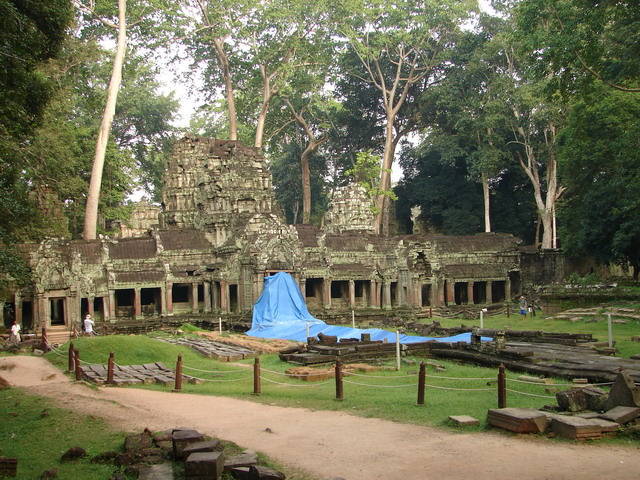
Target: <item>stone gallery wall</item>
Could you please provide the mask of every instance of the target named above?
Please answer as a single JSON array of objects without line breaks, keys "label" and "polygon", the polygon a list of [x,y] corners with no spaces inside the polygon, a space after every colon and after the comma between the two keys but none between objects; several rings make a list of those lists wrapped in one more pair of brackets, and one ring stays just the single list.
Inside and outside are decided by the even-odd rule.
[{"label": "stone gallery wall", "polygon": [[159,207],[144,205],[121,232],[122,238],[103,238],[93,241],[48,240],[30,251],[30,260],[35,274],[33,288],[13,291],[13,302],[4,303],[7,313],[34,328],[55,325],[71,326],[89,312],[100,322],[112,323],[176,317],[214,319],[231,316],[249,318],[251,309],[261,293],[264,275],[287,270],[296,280],[312,314],[414,311],[446,305],[487,304],[507,301],[519,293],[522,284],[520,240],[510,235],[488,234],[460,237],[437,235],[411,235],[381,236],[374,233],[374,217],[364,190],[355,184],[337,190],[322,226],[287,225],[276,205],[269,171],[261,152],[236,142],[189,136],[178,142],[165,172],[162,202],[156,222],[152,212]]}]

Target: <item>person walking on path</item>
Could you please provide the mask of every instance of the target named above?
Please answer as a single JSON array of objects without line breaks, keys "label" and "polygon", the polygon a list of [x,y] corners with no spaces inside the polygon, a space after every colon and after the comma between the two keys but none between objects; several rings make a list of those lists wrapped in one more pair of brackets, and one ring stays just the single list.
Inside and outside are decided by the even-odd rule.
[{"label": "person walking on path", "polygon": [[528,305],[526,297],[524,295],[520,297],[519,301],[519,305],[520,315],[522,320],[525,320],[527,315]]},{"label": "person walking on path", "polygon": [[84,320],[84,330],[86,335],[91,335],[89,336],[95,335],[94,328],[95,323],[90,314],[87,314]]},{"label": "person walking on path", "polygon": [[17,321],[14,321],[10,329],[10,342],[17,345],[17,344],[21,343],[21,339],[20,332],[21,328]]}]

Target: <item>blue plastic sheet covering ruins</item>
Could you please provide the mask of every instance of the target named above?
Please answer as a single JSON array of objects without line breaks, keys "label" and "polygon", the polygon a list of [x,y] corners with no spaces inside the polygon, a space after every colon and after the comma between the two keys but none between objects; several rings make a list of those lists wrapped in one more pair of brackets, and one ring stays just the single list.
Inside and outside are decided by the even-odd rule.
[{"label": "blue plastic sheet covering ruins", "polygon": [[[371,334],[371,340],[392,342],[396,342],[396,334],[382,329],[362,329],[340,326],[331,326],[320,320],[315,318],[310,314],[300,291],[294,279],[287,272],[279,272],[274,275],[264,278],[264,290],[253,308],[252,328],[245,334],[254,337],[270,339],[282,339],[303,342],[307,341],[307,327],[310,336],[314,337],[321,333],[339,338],[359,338],[363,332]],[[447,337],[425,337],[406,335],[400,335],[400,343],[413,343],[433,340],[443,342],[470,342],[470,333],[464,333],[455,336]]]}]

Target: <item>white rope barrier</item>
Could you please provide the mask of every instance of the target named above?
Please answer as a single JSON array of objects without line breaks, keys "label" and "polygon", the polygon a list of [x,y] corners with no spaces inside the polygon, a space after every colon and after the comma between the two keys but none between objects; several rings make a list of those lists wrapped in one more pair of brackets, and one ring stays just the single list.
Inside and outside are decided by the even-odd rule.
[{"label": "white rope barrier", "polygon": [[331,372],[327,371],[327,372],[314,373],[306,374],[308,373],[300,374],[295,374],[279,372],[261,368],[261,372],[265,372],[270,373],[275,375],[279,375],[292,378],[299,378],[302,376],[308,377],[317,376],[325,376]]},{"label": "white rope barrier", "polygon": [[432,375],[425,375],[426,378],[442,379],[451,380],[459,380],[463,381],[467,380],[472,381],[496,381],[496,377],[489,377],[485,378],[479,377],[476,378],[472,377],[451,377]]},{"label": "white rope barrier", "polygon": [[539,398],[550,399],[555,399],[555,397],[551,396],[538,395],[538,394],[527,393],[515,390],[509,389],[507,387],[506,391],[510,393],[518,394],[526,396]]},{"label": "white rope barrier", "polygon": [[344,372],[345,375],[353,376],[357,376],[371,378],[382,378],[386,379],[407,378],[415,378],[416,376],[415,374],[411,375],[386,376],[380,375],[371,375],[361,374],[349,371],[348,373]]},{"label": "white rope barrier", "polygon": [[201,378],[199,379],[205,382],[218,383],[224,383],[242,381],[246,380],[249,376],[239,378],[235,379],[211,379]]},{"label": "white rope barrier", "polygon": [[432,388],[440,390],[450,391],[454,391],[483,392],[492,392],[496,389],[485,388],[487,389],[468,389],[449,387],[444,387],[426,384],[424,388]]},{"label": "white rope barrier", "polygon": [[208,370],[200,369],[183,365],[183,369],[186,369],[195,371],[203,373],[226,374],[237,373],[247,373],[248,370],[229,370],[225,371],[221,370]]},{"label": "white rope barrier", "polygon": [[287,387],[291,387],[298,388],[298,387],[309,388],[316,387],[332,383],[331,381],[324,382],[305,385],[295,384],[289,384],[275,381],[262,376],[260,376],[260,379],[267,381],[267,382]]},{"label": "white rope barrier", "polygon": [[375,388],[403,388],[410,387],[414,388],[418,385],[416,384],[394,385],[375,385],[357,382],[350,381],[343,378],[343,382],[346,383],[350,384],[370,387]]}]

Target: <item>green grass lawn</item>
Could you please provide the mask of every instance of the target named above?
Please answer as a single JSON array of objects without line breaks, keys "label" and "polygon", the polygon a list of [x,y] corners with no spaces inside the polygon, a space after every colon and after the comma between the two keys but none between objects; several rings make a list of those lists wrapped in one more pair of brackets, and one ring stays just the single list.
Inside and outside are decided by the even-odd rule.
[{"label": "green grass lawn", "polygon": [[[230,396],[264,403],[324,410],[342,410],[366,417],[377,417],[396,421],[443,427],[449,426],[449,415],[471,415],[481,420],[481,425],[475,430],[484,430],[487,409],[497,408],[497,369],[479,367],[440,360],[434,362],[444,367],[444,371],[436,371],[435,367],[427,365],[427,387],[424,405],[417,406],[417,375],[420,362],[426,359],[414,358],[403,359],[400,372],[395,370],[393,359],[380,364],[385,369],[366,374],[359,373],[345,377],[344,400],[336,400],[335,380],[308,382],[288,377],[284,373],[291,365],[283,362],[274,354],[260,356],[262,375],[260,395],[253,395],[253,360],[244,360],[233,364],[207,359],[188,349],[145,336],[113,336],[76,339],[75,343],[83,360],[92,363],[106,363],[110,352],[114,352],[116,362],[125,365],[161,361],[174,369],[178,354],[183,355],[183,372],[206,380],[201,385],[183,382],[182,391],[189,393]],[[556,379],[557,387],[540,384],[518,383],[520,374],[508,373],[508,406],[538,408],[546,404],[555,404],[554,392],[546,388],[568,388],[566,380]],[[47,357],[63,369],[68,365],[64,350],[48,353]],[[171,391],[174,386],[149,385],[140,388]]]},{"label": "green grass lawn", "polygon": [[[195,394],[229,396],[264,403],[324,410],[336,410],[347,411],[360,416],[382,418],[395,421],[450,428],[449,415],[470,415],[481,420],[475,431],[486,429],[486,413],[489,408],[497,408],[497,369],[480,367],[441,360],[431,362],[423,358],[408,358],[403,360],[400,371],[395,370],[395,359],[380,363],[382,370],[369,373],[358,373],[345,377],[343,401],[336,400],[336,388],[334,379],[317,382],[308,382],[288,377],[284,371],[294,366],[280,361],[276,354],[262,355],[260,361],[262,370],[261,395],[253,395],[253,359],[236,362],[232,364],[205,358],[188,348],[160,341],[150,336],[111,336],[105,337],[80,338],[73,341],[83,361],[106,364],[110,352],[114,352],[116,363],[124,365],[149,363],[160,361],[174,369],[179,353],[183,358],[183,373],[205,379],[203,384],[191,384],[183,382],[182,391]],[[576,333],[591,333],[596,340],[607,340],[607,323],[605,315],[599,321],[550,319],[541,314],[523,320],[517,315],[501,315],[484,317],[484,328]],[[545,405],[556,405],[555,391],[571,388],[565,379],[552,379],[556,385],[522,383],[519,373],[507,372],[507,404],[511,407],[541,408]],[[640,352],[640,344],[631,340],[632,336],[640,334],[638,320],[613,325],[613,333],[620,356],[628,356]],[[424,405],[417,405],[417,375],[421,361],[427,361],[427,387]],[[479,325],[479,321],[441,318],[425,319],[425,324],[437,319],[444,327]],[[47,353],[47,357],[62,369],[67,367],[66,345],[60,351]],[[171,391],[174,386],[146,385],[137,388]],[[431,363],[442,365],[445,369],[436,369]]]},{"label": "green grass lawn", "polygon": [[[89,460],[92,456],[111,450],[121,451],[125,434],[114,431],[106,426],[102,419],[84,416],[52,406],[48,400],[35,396],[25,394],[22,390],[15,388],[8,388],[0,391],[0,456],[18,459],[18,479],[31,480],[39,478],[44,471],[55,468],[58,472],[58,478],[80,480],[108,479],[117,468],[111,465],[92,464]],[[76,446],[82,446],[90,456],[72,462],[62,463],[59,458],[69,449]]]}]

